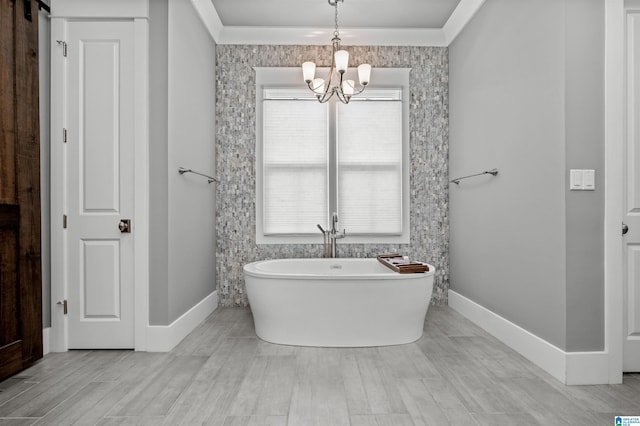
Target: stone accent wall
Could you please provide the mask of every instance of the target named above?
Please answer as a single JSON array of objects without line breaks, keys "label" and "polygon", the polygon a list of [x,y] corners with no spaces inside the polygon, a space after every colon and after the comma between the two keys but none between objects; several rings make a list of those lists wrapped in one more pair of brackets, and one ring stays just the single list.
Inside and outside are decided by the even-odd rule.
[{"label": "stone accent wall", "polygon": [[[330,46],[219,45],[216,49],[216,174],[220,181],[217,187],[216,226],[217,238],[216,267],[218,294],[221,306],[248,306],[242,269],[246,263],[258,260],[278,258],[322,257],[322,244],[257,245],[255,235],[255,143],[255,67],[295,67],[311,59],[321,66],[328,66],[331,53]],[[362,63],[369,63],[374,67],[371,78],[375,78],[375,68],[410,68],[410,203],[410,243],[397,245],[389,244],[349,244],[347,239],[339,241],[339,257],[375,257],[378,253],[399,252],[416,260],[427,261],[437,268],[432,303],[446,305],[449,275],[448,236],[448,111],[448,48],[428,47],[348,47],[351,66]],[[324,59],[328,63],[318,63]]]}]

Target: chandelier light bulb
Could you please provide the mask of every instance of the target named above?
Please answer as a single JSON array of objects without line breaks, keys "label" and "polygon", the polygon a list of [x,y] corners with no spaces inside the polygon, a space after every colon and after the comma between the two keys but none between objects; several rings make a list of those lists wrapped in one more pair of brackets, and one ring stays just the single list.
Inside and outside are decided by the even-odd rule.
[{"label": "chandelier light bulb", "polygon": [[354,80],[344,80],[342,84],[342,90],[345,96],[352,96],[354,93],[355,84]]},{"label": "chandelier light bulb", "polygon": [[370,80],[371,69],[371,65],[369,64],[362,64],[358,66],[358,75],[360,84],[364,86],[368,84]]},{"label": "chandelier light bulb", "polygon": [[303,77],[304,81],[308,84],[309,83],[314,79],[316,66],[315,63],[311,62],[304,62],[302,65],[303,73]]},{"label": "chandelier light bulb", "polygon": [[311,87],[313,91],[317,94],[322,95],[325,89],[325,80],[324,80],[320,78],[316,78],[318,79],[314,79],[311,83]]},{"label": "chandelier light bulb", "polygon": [[344,74],[347,70],[348,66],[349,54],[346,50],[340,50],[336,52],[335,53],[335,62],[337,71],[341,74]]}]

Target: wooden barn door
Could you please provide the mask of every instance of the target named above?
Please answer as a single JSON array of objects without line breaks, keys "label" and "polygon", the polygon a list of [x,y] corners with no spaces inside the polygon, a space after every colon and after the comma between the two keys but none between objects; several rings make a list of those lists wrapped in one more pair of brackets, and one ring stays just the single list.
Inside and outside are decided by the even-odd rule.
[{"label": "wooden barn door", "polygon": [[20,371],[42,357],[42,343],[40,201],[40,175],[38,80],[38,11],[36,2],[17,0],[0,0],[0,246],[0,380]]}]

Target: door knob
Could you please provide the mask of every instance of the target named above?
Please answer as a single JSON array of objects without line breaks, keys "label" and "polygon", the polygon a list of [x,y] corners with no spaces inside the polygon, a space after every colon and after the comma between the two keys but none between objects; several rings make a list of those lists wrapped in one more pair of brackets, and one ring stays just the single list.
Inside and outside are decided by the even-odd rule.
[{"label": "door knob", "polygon": [[628,233],[629,229],[628,225],[623,222],[622,225],[622,235],[624,235]]},{"label": "door knob", "polygon": [[121,220],[118,225],[118,227],[121,233],[130,233],[131,231],[131,220],[129,219],[121,219]]}]

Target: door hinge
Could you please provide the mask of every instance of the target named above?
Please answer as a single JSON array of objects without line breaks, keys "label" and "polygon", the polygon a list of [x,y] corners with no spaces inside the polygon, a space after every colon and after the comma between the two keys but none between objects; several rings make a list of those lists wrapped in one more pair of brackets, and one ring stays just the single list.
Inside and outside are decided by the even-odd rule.
[{"label": "door hinge", "polygon": [[66,229],[67,229],[68,225],[68,220],[67,215],[63,215],[63,228]]},{"label": "door hinge", "polygon": [[62,305],[63,309],[63,314],[66,315],[68,314],[68,303],[66,299],[57,302],[58,305]]},{"label": "door hinge", "polygon": [[57,44],[62,46],[62,50],[64,58],[65,57],[67,57],[67,44],[65,41],[61,40],[56,40]]},{"label": "door hinge", "polygon": [[65,128],[63,128],[63,142],[66,143],[67,143],[67,129]]}]

